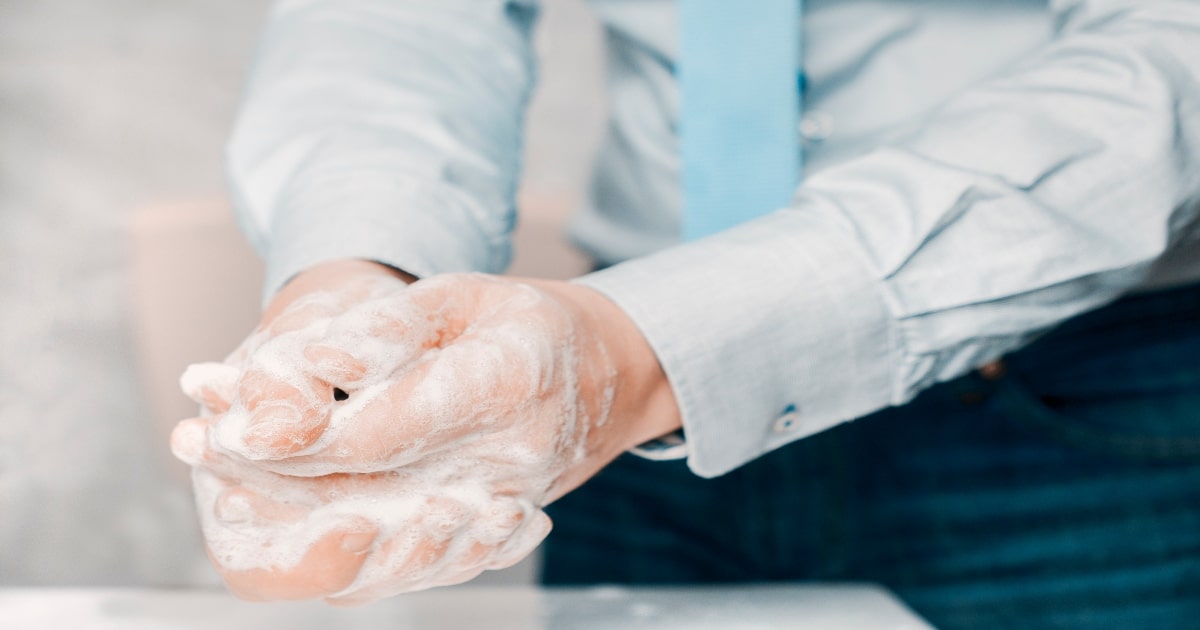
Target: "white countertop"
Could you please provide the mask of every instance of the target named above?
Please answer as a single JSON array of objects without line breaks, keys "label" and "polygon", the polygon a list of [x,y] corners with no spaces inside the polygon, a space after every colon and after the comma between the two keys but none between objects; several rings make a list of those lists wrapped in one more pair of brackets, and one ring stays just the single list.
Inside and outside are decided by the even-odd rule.
[{"label": "white countertop", "polygon": [[711,629],[918,630],[931,628],[884,589],[868,585],[773,585],[701,588],[641,589],[606,587],[579,589],[539,589],[531,587],[464,587],[409,594],[358,608],[335,608],[319,602],[258,604],[239,601],[224,592],[187,590],[0,588],[0,627],[10,630],[57,628],[88,629],[216,629],[285,628],[289,630],[403,628],[462,630],[479,628],[488,630]]}]

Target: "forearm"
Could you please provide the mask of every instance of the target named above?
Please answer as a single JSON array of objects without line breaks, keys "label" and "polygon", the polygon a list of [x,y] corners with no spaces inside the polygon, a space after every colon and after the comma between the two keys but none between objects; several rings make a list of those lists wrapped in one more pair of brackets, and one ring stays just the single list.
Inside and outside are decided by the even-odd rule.
[{"label": "forearm", "polygon": [[902,359],[895,387],[896,402],[906,401],[926,386],[956,376],[1027,341],[1031,336],[1068,318],[1111,301],[1140,282],[1156,262],[1197,225],[1200,180],[1200,69],[1191,60],[1200,57],[1200,4],[1192,2],[1124,3],[1080,2],[1062,10],[1066,25],[1058,40],[1004,74],[950,100],[906,141],[813,178],[799,196],[826,202],[854,236],[889,306]]},{"label": "forearm", "polygon": [[532,2],[489,0],[454,0],[438,2],[363,0],[280,3],[269,23],[229,148],[229,166],[235,206],[246,232],[268,261],[267,295],[302,269],[330,260],[354,258],[376,260],[421,276],[445,271],[498,271],[507,264],[524,105],[533,80],[530,34],[534,18]]}]

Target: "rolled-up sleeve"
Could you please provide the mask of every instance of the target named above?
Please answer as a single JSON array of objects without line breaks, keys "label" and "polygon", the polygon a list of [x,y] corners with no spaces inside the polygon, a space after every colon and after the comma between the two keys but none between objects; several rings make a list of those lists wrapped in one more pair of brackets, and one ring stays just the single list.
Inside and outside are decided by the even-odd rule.
[{"label": "rolled-up sleeve", "polygon": [[890,405],[902,404],[933,383],[953,378],[1012,349],[1067,318],[1109,302],[1142,282],[1156,262],[1198,231],[1200,201],[1200,2],[1053,2],[1060,19],[1056,40],[998,76],[954,97],[898,142],[810,177],[800,189],[790,207],[730,231],[584,277],[579,281],[609,296],[630,314],[659,356],[682,410],[690,468],[702,476],[720,475],[776,447]]},{"label": "rolled-up sleeve", "polygon": [[374,259],[420,276],[451,271],[501,271],[508,263],[524,109],[534,79],[531,37],[537,3],[525,0],[281,0],[271,14],[228,149],[228,163],[235,210],[245,232],[267,262],[266,294],[270,295],[296,273],[319,262],[343,258]]}]

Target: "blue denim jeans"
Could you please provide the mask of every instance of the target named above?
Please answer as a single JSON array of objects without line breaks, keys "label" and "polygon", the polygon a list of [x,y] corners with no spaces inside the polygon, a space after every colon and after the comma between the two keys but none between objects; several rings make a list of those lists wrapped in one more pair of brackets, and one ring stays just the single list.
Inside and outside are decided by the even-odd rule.
[{"label": "blue denim jeans", "polygon": [[548,584],[613,583],[642,584],[800,580],[862,580],[883,583],[939,628],[1200,628],[1200,285],[1130,297],[1070,321],[1005,359],[1006,373],[985,378],[977,372],[931,389],[906,406],[886,410],[779,449],[719,479],[694,477],[682,462],[649,462],[625,455],[577,491],[548,508],[556,527],[544,547],[543,581]]}]

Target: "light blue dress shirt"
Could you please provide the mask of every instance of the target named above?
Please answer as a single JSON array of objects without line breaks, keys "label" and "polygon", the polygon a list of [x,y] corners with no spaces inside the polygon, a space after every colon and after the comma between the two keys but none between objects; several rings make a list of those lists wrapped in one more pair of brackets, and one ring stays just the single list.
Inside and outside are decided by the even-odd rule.
[{"label": "light blue dress shirt", "polygon": [[[675,448],[699,475],[719,475],[783,444],[913,397],[920,390],[1000,356],[1068,317],[1107,303],[1124,293],[1195,280],[1200,269],[1200,1],[1157,1],[807,1],[804,23],[807,113],[798,131],[805,146],[807,177],[788,205],[763,218],[699,241],[678,245],[680,195],[676,146],[676,15],[670,0],[595,0],[592,5],[608,27],[610,123],[589,203],[576,214],[570,231],[577,242],[603,262],[629,261],[579,279],[617,302],[639,326],[663,363],[682,411],[688,442]],[[534,78],[531,43],[537,3],[514,0],[282,0],[273,12],[229,151],[235,204],[247,233],[268,261],[268,292],[311,264],[346,257],[375,259],[423,276],[447,271],[503,271],[509,257],[523,112]]]}]

